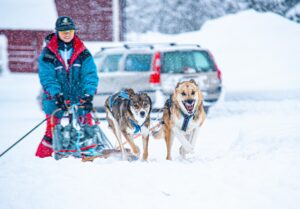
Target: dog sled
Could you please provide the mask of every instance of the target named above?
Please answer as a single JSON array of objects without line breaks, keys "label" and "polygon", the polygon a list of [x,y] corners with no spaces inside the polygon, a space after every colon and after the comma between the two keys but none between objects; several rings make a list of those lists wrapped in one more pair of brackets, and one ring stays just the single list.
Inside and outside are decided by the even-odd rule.
[{"label": "dog sled", "polygon": [[[80,158],[84,161],[92,161],[97,158],[108,158],[112,156],[119,158],[121,158],[122,155],[120,150],[113,147],[111,143],[99,126],[99,120],[93,112],[94,118],[93,116],[94,125],[89,125],[91,124],[81,122],[79,117],[78,112],[83,107],[79,104],[75,104],[68,107],[66,111],[63,111],[63,116],[59,123],[52,128],[53,134],[53,157],[57,160],[64,158],[71,157]],[[129,160],[137,160],[137,157],[131,153],[129,149],[125,149]],[[53,124],[54,119],[54,115],[63,110],[58,109],[51,115],[51,123]]]}]

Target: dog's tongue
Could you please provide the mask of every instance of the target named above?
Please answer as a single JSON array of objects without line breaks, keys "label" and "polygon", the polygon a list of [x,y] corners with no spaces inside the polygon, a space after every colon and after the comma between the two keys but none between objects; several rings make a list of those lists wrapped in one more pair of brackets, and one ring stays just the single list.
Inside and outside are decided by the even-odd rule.
[{"label": "dog's tongue", "polygon": [[185,106],[188,112],[191,113],[192,112],[194,107],[194,103],[192,104],[185,103]]}]

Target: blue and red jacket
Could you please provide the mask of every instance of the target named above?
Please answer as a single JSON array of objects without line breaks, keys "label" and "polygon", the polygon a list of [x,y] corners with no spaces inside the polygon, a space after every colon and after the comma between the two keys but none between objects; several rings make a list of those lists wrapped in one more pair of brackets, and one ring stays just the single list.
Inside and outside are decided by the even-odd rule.
[{"label": "blue and red jacket", "polygon": [[65,63],[58,50],[58,43],[59,41],[57,35],[54,35],[43,50],[39,58],[38,64],[39,64],[38,70],[40,82],[43,88],[44,92],[42,99],[43,111],[47,114],[52,114],[53,111],[57,109],[54,96],[58,93],[63,93],[65,99],[70,100],[71,104],[79,103],[80,99],[83,98],[84,94],[95,95],[98,84],[98,80],[97,69],[93,58],[90,52],[86,48],[81,40],[75,35],[73,42],[73,51],[68,63]]}]

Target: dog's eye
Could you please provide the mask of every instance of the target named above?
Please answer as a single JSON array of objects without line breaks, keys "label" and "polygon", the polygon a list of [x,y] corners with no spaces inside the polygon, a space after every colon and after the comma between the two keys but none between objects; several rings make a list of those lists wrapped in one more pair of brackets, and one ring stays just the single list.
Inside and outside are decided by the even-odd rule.
[{"label": "dog's eye", "polygon": [[190,94],[195,95],[195,91],[191,91],[193,92]]},{"label": "dog's eye", "polygon": [[182,96],[186,96],[186,93],[184,92],[181,93]]},{"label": "dog's eye", "polygon": [[137,109],[140,107],[136,104],[134,104],[134,108]]}]

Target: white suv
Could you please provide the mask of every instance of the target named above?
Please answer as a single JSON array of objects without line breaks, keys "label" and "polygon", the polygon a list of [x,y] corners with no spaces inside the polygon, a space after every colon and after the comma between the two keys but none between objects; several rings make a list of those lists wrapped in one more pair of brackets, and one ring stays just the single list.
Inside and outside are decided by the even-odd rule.
[{"label": "white suv", "polygon": [[158,109],[162,108],[165,100],[174,90],[177,82],[189,79],[194,79],[198,84],[204,95],[206,109],[220,98],[222,87],[221,72],[215,62],[211,53],[206,49],[201,48],[198,44],[178,44],[174,43],[146,44],[135,44],[131,43],[118,47],[110,47],[102,48],[94,57],[99,73],[100,80],[97,94],[94,99],[94,106],[99,110],[103,109],[105,99],[114,92],[127,88],[132,88],[136,91],[140,91],[148,93],[152,100],[154,109]]}]

